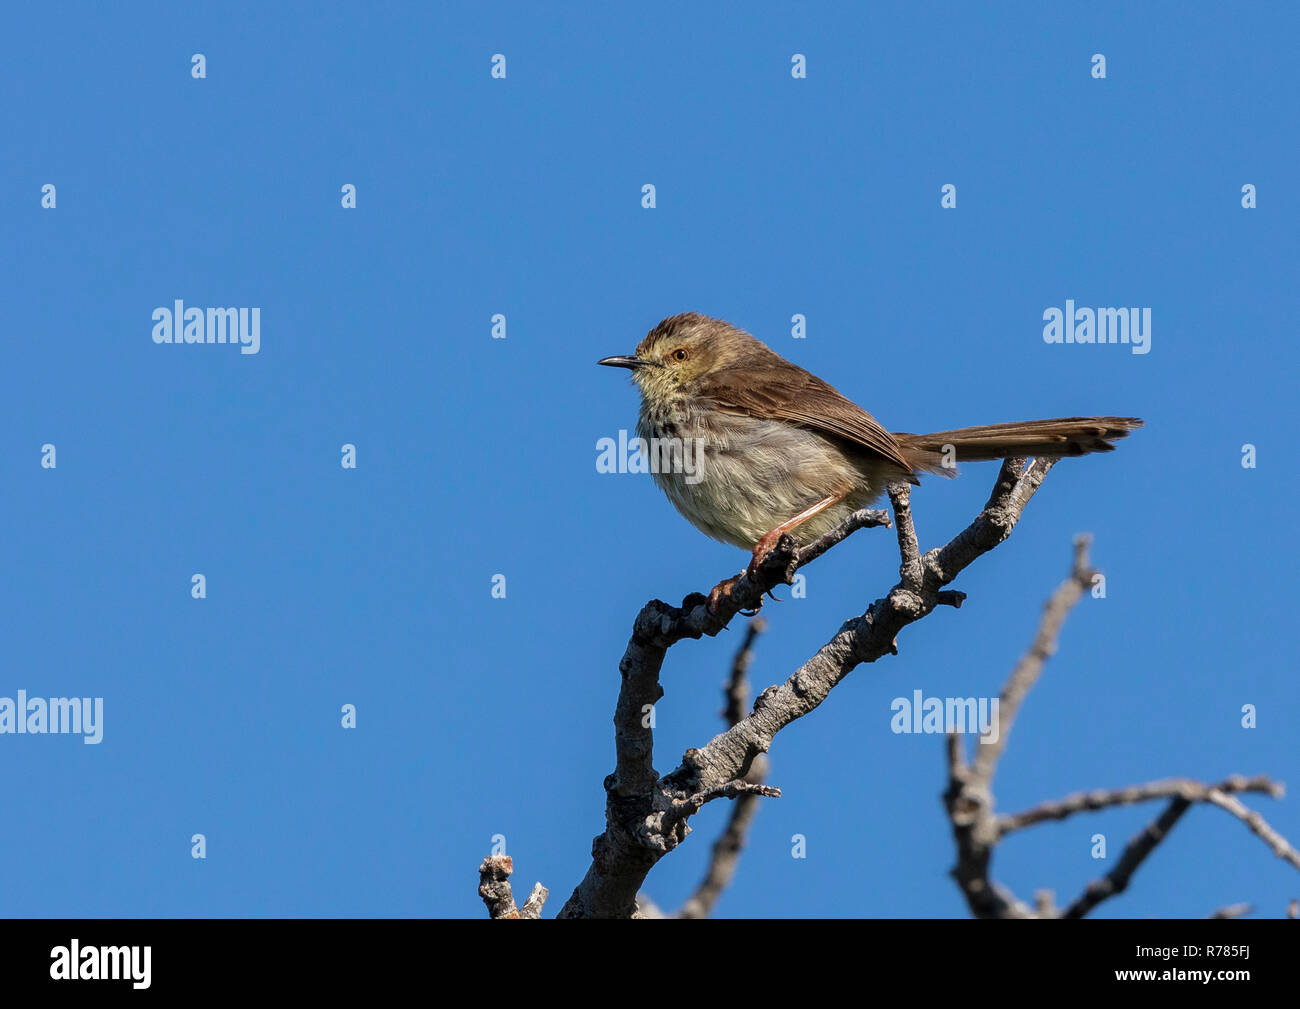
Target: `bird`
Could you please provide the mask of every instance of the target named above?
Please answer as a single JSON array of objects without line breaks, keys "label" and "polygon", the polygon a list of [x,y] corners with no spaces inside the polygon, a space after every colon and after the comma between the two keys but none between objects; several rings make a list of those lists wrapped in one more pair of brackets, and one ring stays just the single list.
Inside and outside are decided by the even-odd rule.
[{"label": "bird", "polygon": [[876,499],[894,482],[919,483],[920,474],[956,476],[956,463],[1017,457],[1062,457],[1112,451],[1115,442],[1144,424],[1138,417],[1070,417],[983,425],[919,434],[889,431],[872,416],[825,381],[789,361],[745,331],[721,319],[689,311],[666,318],[650,330],[631,355],[604,357],[598,365],[628,369],[641,397],[635,433],[648,444],[675,446],[666,458],[677,464],[653,466],[653,479],[683,517],[708,537],[751,551],[750,574],[787,532],[798,543],[809,543]]}]

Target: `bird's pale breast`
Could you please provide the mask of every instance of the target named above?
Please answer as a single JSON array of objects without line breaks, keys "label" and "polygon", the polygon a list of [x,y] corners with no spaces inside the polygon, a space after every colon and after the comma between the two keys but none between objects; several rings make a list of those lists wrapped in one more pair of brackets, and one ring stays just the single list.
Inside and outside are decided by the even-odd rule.
[{"label": "bird's pale breast", "polygon": [[[646,441],[659,440],[661,458],[684,464],[661,466],[654,479],[680,513],[707,536],[750,550],[765,533],[829,496],[844,494],[845,500],[805,522],[793,535],[804,543],[833,527],[851,511],[865,505],[883,489],[871,464],[851,459],[835,442],[813,431],[789,423],[712,410],[705,413],[680,400],[667,409],[651,413],[643,408],[636,433]],[[678,455],[662,449],[675,439],[682,446]]]}]

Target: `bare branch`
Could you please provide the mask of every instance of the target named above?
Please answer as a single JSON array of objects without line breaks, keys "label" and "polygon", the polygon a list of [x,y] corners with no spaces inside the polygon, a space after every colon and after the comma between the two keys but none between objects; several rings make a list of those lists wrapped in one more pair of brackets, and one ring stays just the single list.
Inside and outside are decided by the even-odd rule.
[{"label": "bare branch", "polygon": [[754,647],[757,638],[767,630],[767,621],[761,617],[756,617],[750,621],[744,638],[734,657],[729,678],[724,690],[725,705],[722,715],[727,726],[733,726],[744,717],[749,704],[750,690],[748,678],[748,671],[753,661]]},{"label": "bare branch", "polygon": [[1241,820],[1281,858],[1300,870],[1300,853],[1258,813],[1248,808],[1231,793],[1262,792],[1276,798],[1283,796],[1284,789],[1264,776],[1248,779],[1238,776],[1218,785],[1207,785],[1183,779],[1161,784],[1174,785],[1175,796],[1162,814],[1129,843],[1115,868],[1103,878],[1090,883],[1083,894],[1064,911],[1063,918],[1082,917],[1104,900],[1125,890],[1132,875],[1188,809],[1197,801],[1216,806]]},{"label": "bare branch", "polygon": [[1158,845],[1192,804],[1191,799],[1181,795],[1172,800],[1161,814],[1129,842],[1114,869],[1104,877],[1089,884],[1084,893],[1063,911],[1062,918],[1081,918],[1103,901],[1125,891],[1133,874]]},{"label": "bare branch", "polygon": [[519,915],[520,919],[540,919],[542,909],[549,895],[549,890],[538,881],[534,886],[524,906],[520,908]]},{"label": "bare branch", "polygon": [[990,783],[1024,698],[1037,681],[1048,658],[1055,653],[1060,632],[1068,615],[1091,582],[1094,573],[1090,567],[1088,554],[1090,539],[1085,536],[1076,537],[1073,565],[1069,576],[1048,600],[1031,646],[1013,670],[1001,692],[999,700],[999,733],[994,741],[978,746],[975,761],[975,776],[986,783]]},{"label": "bare branch", "polygon": [[560,917],[631,917],[636,911],[636,895],[651,867],[689,834],[688,820],[696,796],[709,796],[746,780],[755,762],[782,728],[816,708],[854,667],[897,652],[897,633],[942,605],[957,605],[958,594],[942,591],[969,564],[1008,537],[1053,462],[1041,459],[1028,466],[1023,459],[1005,461],[987,505],[973,523],[950,543],[914,561],[909,552],[913,534],[907,488],[890,493],[897,520],[908,522],[903,565],[909,576],[859,616],[846,622],[833,638],[782,684],[767,689],[758,698],[751,713],[699,749],[687,750],[678,769],[657,779],[652,763],[652,733],[644,714],[662,695],[659,674],[667,649],[681,639],[716,635],[741,609],[757,609],[766,590],[792,580],[794,572],[858,528],[888,523],[883,513],[855,512],[831,532],[801,550],[789,536],[783,537],[753,575],[742,573],[720,597],[716,611],[710,611],[705,595],[692,594],[678,608],[653,600],[638,615],[620,667],[622,686],[615,716],[616,769],[606,780],[606,828],[594,841],[592,864],[561,912]]},{"label": "bare branch", "polygon": [[516,909],[509,878],[513,871],[512,857],[504,855],[486,857],[479,867],[480,879],[479,894],[486,904],[491,919],[538,919],[549,891],[539,883],[535,884],[527,901],[522,909]]},{"label": "bare branch", "polygon": [[1114,789],[1103,789],[1075,793],[1058,800],[1050,800],[1018,813],[998,816],[996,820],[996,837],[1000,839],[1010,833],[1045,821],[1060,820],[1074,814],[1183,795],[1195,801],[1209,801],[1207,793],[1213,790],[1225,793],[1244,792],[1262,793],[1280,799],[1285,791],[1283,786],[1262,775],[1250,778],[1238,775],[1216,785],[1207,786],[1189,779],[1168,779]]},{"label": "bare branch", "polygon": [[1055,463],[1054,459],[1036,459],[1027,466],[1023,457],[1004,460],[988,502],[975,521],[941,550],[931,552],[925,558],[927,567],[935,572],[945,586],[953,580],[957,574],[980,556],[997,546],[1010,535],[1023,510]]},{"label": "bare branch", "polygon": [[1207,793],[1205,800],[1238,818],[1278,856],[1300,871],[1300,853],[1257,812],[1246,807],[1240,800],[1229,794],[1222,788],[1211,788]]},{"label": "bare branch", "polygon": [[781,797],[781,791],[778,787],[750,783],[740,778],[692,795],[683,800],[678,801],[664,818],[664,825],[668,826],[693,814],[708,803],[721,798],[733,799],[744,796]]},{"label": "bare branch", "polygon": [[[1194,802],[1214,804],[1238,817],[1281,857],[1300,869],[1300,854],[1257,813],[1244,806],[1234,794],[1253,792],[1280,798],[1285,789],[1266,776],[1234,776],[1214,786],[1183,778],[1158,781],[1110,790],[1098,789],[1044,802],[1016,814],[996,816],[993,811],[992,782],[1012,724],[1024,700],[1053,653],[1064,621],[1096,574],[1089,565],[1087,537],[1077,537],[1071,573],[1048,600],[1031,646],[1010,674],[1000,696],[1000,729],[997,742],[978,746],[972,767],[966,764],[959,735],[951,732],[948,741],[948,785],[944,796],[959,856],[952,872],[976,917],[1081,917],[1108,898],[1124,891],[1133,875]],[[1127,845],[1116,865],[1106,876],[1089,884],[1082,896],[1058,913],[1053,898],[1040,893],[1033,911],[992,880],[990,866],[994,846],[1008,834],[1042,822],[1065,819],[1071,815],[1159,799],[1171,800],[1161,814]]]},{"label": "bare branch", "polygon": [[896,483],[887,488],[896,519],[896,532],[900,553],[900,583],[910,589],[921,589],[923,570],[918,541],[910,509],[910,487],[904,483]]},{"label": "bare branch", "polygon": [[726,828],[714,844],[706,874],[695,891],[678,912],[677,918],[708,918],[722,893],[734,877],[740,853],[745,843],[749,829],[758,810],[760,799],[756,796],[741,796],[735,800]]},{"label": "bare branch", "polygon": [[954,590],[940,590],[935,597],[937,604],[950,606],[960,609],[966,598],[966,593]]},{"label": "bare branch", "polygon": [[637,896],[637,909],[633,918],[642,919],[666,919],[674,916],[664,913],[648,894],[642,893]]},{"label": "bare branch", "polygon": [[989,833],[992,798],[986,783],[979,781],[963,757],[960,735],[955,732],[948,734],[948,785],[943,796],[957,849],[957,863],[951,871],[974,915],[980,918],[1033,918],[1033,912],[1013,894],[992,879],[990,868],[994,842]]},{"label": "bare branch", "polygon": [[[1033,914],[1026,905],[990,878],[992,851],[1002,833],[993,812],[992,780],[1010,728],[1025,697],[1037,680],[1048,657],[1053,654],[1063,623],[1093,575],[1088,563],[1088,538],[1080,537],[1075,540],[1074,558],[1070,574],[1049,599],[1029,650],[1015,666],[999,697],[999,731],[996,741],[977,745],[973,767],[965,764],[959,735],[950,732],[948,747],[948,784],[943,797],[952,827],[958,858],[952,873],[974,915],[983,918],[1029,917]],[[1015,499],[1017,485],[1009,483],[1014,461],[1008,461],[1000,475],[999,488],[1007,499]],[[999,498],[996,490],[991,505]],[[1024,474],[1035,472],[1032,465]]]},{"label": "bare branch", "polygon": [[1233,919],[1241,917],[1253,911],[1253,906],[1248,903],[1239,903],[1220,908],[1206,917],[1209,919]]},{"label": "bare branch", "polygon": [[798,551],[798,566],[802,567],[823,554],[858,529],[890,525],[890,519],[887,512],[874,509],[859,509],[848,516],[835,527]]},{"label": "bare branch", "polygon": [[[699,919],[708,917],[724,890],[734,878],[740,855],[760,804],[760,797],[755,795],[740,795],[734,802],[725,828],[713,846],[706,873],[694,892],[677,913],[678,918]],[[755,641],[767,628],[766,620],[757,616],[750,623],[743,641],[734,658],[729,680],[725,687],[724,722],[729,727],[736,724],[744,717],[749,707],[750,693],[748,670],[752,661]],[[752,764],[744,780],[753,784],[763,784],[767,774],[767,758],[760,755]]]}]

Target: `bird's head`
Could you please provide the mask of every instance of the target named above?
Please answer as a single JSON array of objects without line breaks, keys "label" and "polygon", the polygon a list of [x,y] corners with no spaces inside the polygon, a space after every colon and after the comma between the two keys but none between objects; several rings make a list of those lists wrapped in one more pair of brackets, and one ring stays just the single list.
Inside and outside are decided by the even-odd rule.
[{"label": "bird's head", "polygon": [[638,345],[633,355],[603,358],[597,364],[630,369],[644,399],[651,402],[693,395],[712,376],[740,364],[761,345],[751,336],[723,321],[696,313],[684,313],[664,320],[654,327]]}]

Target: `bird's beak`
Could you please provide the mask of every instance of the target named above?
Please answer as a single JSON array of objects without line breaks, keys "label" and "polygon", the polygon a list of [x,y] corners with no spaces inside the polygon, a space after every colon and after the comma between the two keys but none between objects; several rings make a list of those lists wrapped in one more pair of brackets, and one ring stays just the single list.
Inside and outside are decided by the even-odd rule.
[{"label": "bird's beak", "polygon": [[632,370],[657,363],[632,356],[611,356],[597,361],[598,365],[627,368]]}]

